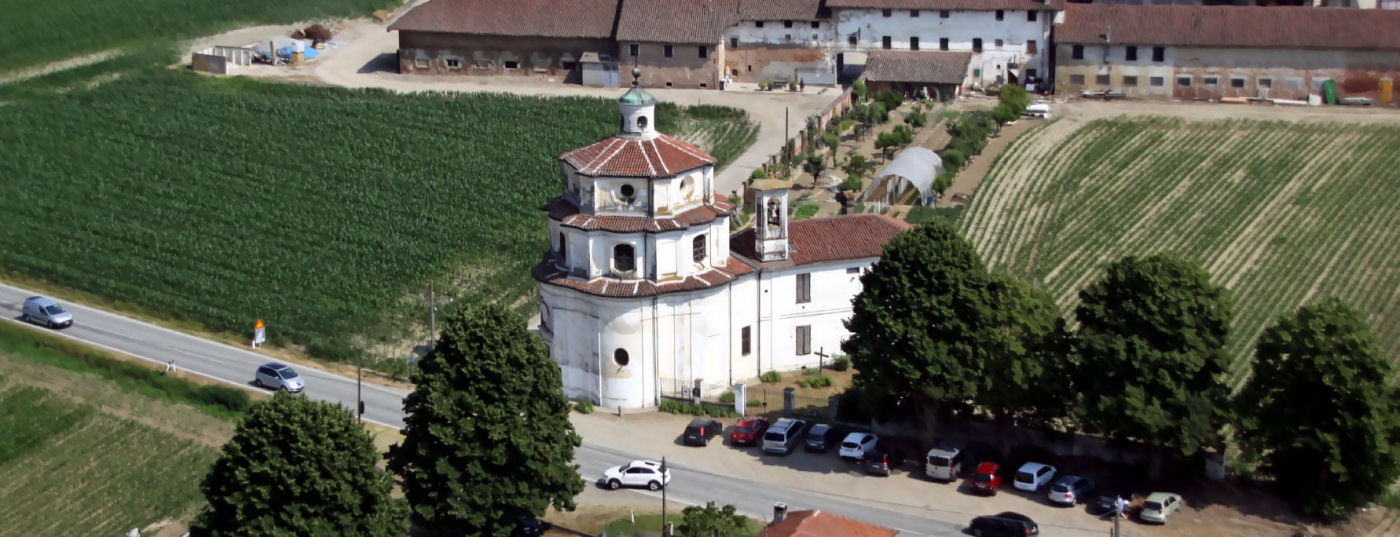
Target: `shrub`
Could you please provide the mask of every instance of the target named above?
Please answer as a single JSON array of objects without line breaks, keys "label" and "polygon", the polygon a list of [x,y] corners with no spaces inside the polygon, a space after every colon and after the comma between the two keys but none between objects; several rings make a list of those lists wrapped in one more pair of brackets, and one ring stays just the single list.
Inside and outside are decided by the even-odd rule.
[{"label": "shrub", "polygon": [[583,399],[576,402],[574,409],[582,414],[591,414],[594,410],[594,406],[591,400]]},{"label": "shrub", "polygon": [[851,129],[855,124],[857,120],[848,118],[849,119],[842,119],[837,126],[835,133],[839,135]]},{"label": "shrub", "polygon": [[823,376],[801,377],[795,382],[799,387],[808,388],[820,388],[829,387],[832,385],[832,381],[831,377]]},{"label": "shrub", "polygon": [[735,396],[734,392],[730,391],[726,391],[721,394],[719,398],[720,402],[725,403],[731,403],[731,404],[735,402]]},{"label": "shrub", "polygon": [[857,102],[864,101],[867,94],[867,88],[863,79],[857,79],[852,85],[852,94]]},{"label": "shrub", "polygon": [[903,95],[900,93],[892,91],[886,91],[875,94],[874,100],[883,105],[885,110],[893,110],[899,107],[903,101]]},{"label": "shrub", "polygon": [[668,399],[661,402],[658,406],[658,410],[670,413],[684,415],[718,417],[736,417],[737,413],[731,408],[704,404],[698,405],[692,403]]},{"label": "shrub", "polygon": [[966,155],[961,151],[955,148],[949,148],[942,151],[941,157],[946,170],[952,172],[962,168],[966,161]]},{"label": "shrub", "polygon": [[758,180],[767,177],[766,171],[761,167],[754,169],[751,173],[749,177],[752,180]]},{"label": "shrub", "polygon": [[781,374],[775,371],[769,371],[764,373],[760,376],[760,380],[765,383],[776,383],[781,382],[782,378]]},{"label": "shrub", "polygon": [[746,403],[748,407],[754,408],[758,408],[763,406],[764,401],[760,399],[749,399]]},{"label": "shrub", "polygon": [[848,176],[839,184],[838,188],[842,190],[847,190],[857,192],[861,192],[863,189],[863,183],[859,177],[852,176]]},{"label": "shrub", "polygon": [[914,111],[904,117],[905,123],[917,128],[922,128],[927,123],[927,117],[923,112]]},{"label": "shrub", "polygon": [[844,355],[838,355],[832,360],[831,368],[835,371],[847,371],[850,367],[851,363],[850,358]]}]

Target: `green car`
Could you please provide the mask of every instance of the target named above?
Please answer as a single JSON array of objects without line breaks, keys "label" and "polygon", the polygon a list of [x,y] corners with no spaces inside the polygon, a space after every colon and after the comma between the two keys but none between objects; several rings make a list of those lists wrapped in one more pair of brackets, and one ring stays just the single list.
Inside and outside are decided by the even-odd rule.
[{"label": "green car", "polygon": [[1139,515],[1143,521],[1165,524],[1167,520],[1168,515],[1178,510],[1184,503],[1179,494],[1165,492],[1153,492],[1147,496]]}]

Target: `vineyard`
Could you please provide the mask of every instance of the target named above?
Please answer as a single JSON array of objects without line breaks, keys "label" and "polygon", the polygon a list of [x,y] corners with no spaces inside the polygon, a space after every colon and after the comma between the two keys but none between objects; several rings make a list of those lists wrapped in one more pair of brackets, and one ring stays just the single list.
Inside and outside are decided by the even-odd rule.
[{"label": "vineyard", "polygon": [[[9,227],[0,238],[0,269],[113,299],[161,318],[188,319],[212,331],[246,334],[257,317],[266,320],[271,343],[295,341],[325,356],[347,356],[346,341],[415,315],[426,321],[426,309],[405,307],[404,296],[420,296],[430,278],[463,290],[454,298],[524,304],[536,287],[528,272],[547,249],[547,225],[539,207],[560,190],[557,154],[613,133],[617,106],[608,99],[563,98],[543,99],[487,94],[410,95],[214,79],[157,71],[128,76],[93,89],[18,101],[0,110],[0,176],[0,209]],[[681,112],[671,105],[658,109],[658,129],[675,133]],[[717,120],[700,117],[687,122],[713,129]]]},{"label": "vineyard", "polygon": [[108,49],[211,34],[246,23],[289,23],[315,18],[368,15],[374,10],[398,4],[390,0],[304,0],[296,2],[257,0],[238,2],[193,2],[181,0],[131,0],[119,2],[88,0],[56,0],[45,2],[10,1],[0,2],[0,10],[4,15],[4,32],[0,32],[0,73],[16,69]]},{"label": "vineyard", "polygon": [[187,513],[203,502],[197,486],[218,450],[64,398],[44,389],[20,385],[20,378],[0,378],[0,471],[6,478],[0,482],[0,521],[7,535],[33,536],[120,535],[129,529]]},{"label": "vineyard", "polygon": [[1077,303],[1077,291],[1101,275],[1100,266],[1123,255],[1170,251],[1200,262],[1233,296],[1232,381],[1239,382],[1246,374],[1254,340],[1281,312],[1329,295],[1341,296],[1367,312],[1386,354],[1400,353],[1400,250],[1400,184],[1393,179],[1400,166],[1400,128],[1319,123],[1293,123],[1234,120],[1199,122],[1161,118],[1120,118],[1080,124],[1056,121],[1022,137],[999,158],[959,225],[991,267],[1021,275],[1050,291],[1068,312]]}]

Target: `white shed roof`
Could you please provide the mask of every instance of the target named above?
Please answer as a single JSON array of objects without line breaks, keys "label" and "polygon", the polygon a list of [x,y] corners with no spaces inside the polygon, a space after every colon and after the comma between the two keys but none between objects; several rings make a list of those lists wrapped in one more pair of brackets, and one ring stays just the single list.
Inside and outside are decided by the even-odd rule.
[{"label": "white shed roof", "polygon": [[934,151],[921,147],[909,147],[900,152],[893,160],[876,174],[867,195],[876,190],[878,184],[885,183],[887,192],[899,192],[910,186],[917,188],[922,198],[930,198],[935,195],[933,188],[934,178],[945,169],[940,158]]}]

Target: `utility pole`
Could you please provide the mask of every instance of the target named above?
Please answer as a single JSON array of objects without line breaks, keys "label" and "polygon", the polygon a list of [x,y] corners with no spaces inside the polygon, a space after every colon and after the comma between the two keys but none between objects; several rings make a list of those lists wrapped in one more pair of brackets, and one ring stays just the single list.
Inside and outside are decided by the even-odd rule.
[{"label": "utility pole", "polygon": [[436,304],[435,299],[434,285],[432,281],[430,281],[429,293],[430,307],[430,331],[428,345],[428,351],[431,352],[434,346],[436,334],[435,323]]},{"label": "utility pole", "polygon": [[359,353],[357,360],[357,400],[356,413],[357,421],[362,422],[362,417],[364,413],[364,404],[362,398],[362,371],[363,353]]},{"label": "utility pole", "polygon": [[661,524],[663,537],[670,537],[667,524],[667,515],[666,486],[668,470],[664,455],[661,462],[662,488],[662,501]]}]

